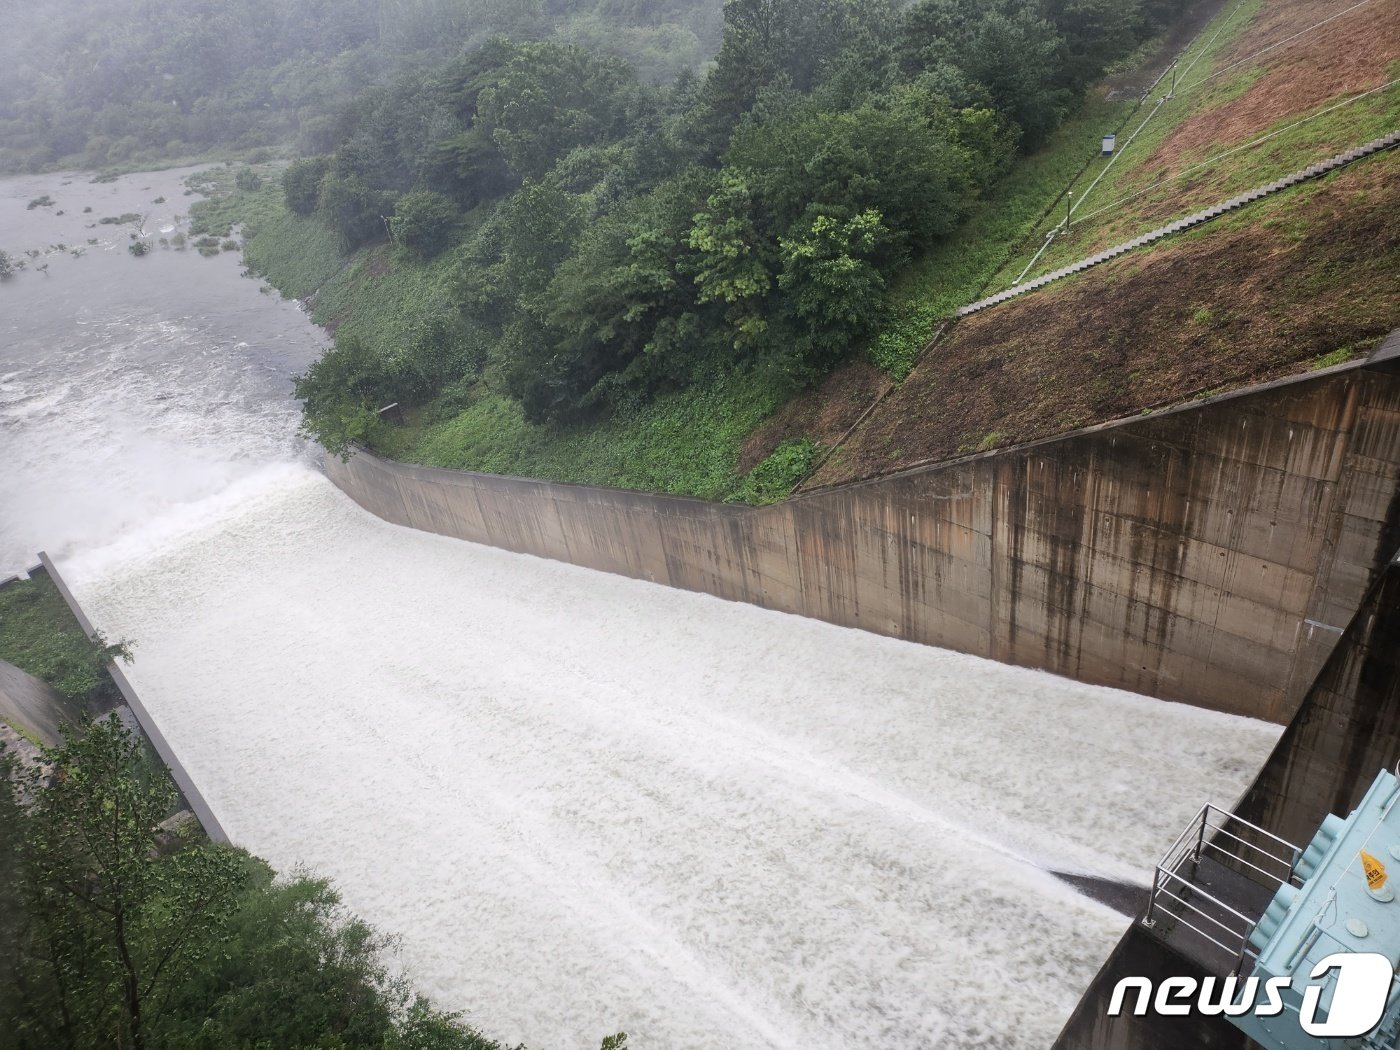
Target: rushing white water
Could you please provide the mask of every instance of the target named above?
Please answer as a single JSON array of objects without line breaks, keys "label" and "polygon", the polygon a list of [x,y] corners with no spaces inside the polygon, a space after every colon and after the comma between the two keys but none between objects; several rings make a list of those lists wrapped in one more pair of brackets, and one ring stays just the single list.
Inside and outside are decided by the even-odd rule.
[{"label": "rushing white water", "polygon": [[[202,322],[154,338],[150,288],[130,285],[131,305],[98,336],[7,366],[24,395],[0,403],[5,441],[5,551],[55,529],[65,544],[62,566],[100,627],[138,642],[131,678],[232,837],[285,870],[302,864],[334,878],[353,909],[402,939],[403,959],[422,989],[500,1038],[548,1048],[593,1047],[604,1032],[625,1028],[641,1048],[1046,1047],[1127,921],[1046,874],[1052,868],[1139,882],[1201,800],[1232,801],[1278,735],[1266,725],[389,526],[349,503],[298,452],[285,391],[286,363],[315,341],[286,314],[285,357]],[[224,326],[259,325],[273,305],[252,286],[211,270],[197,289]],[[51,505],[45,485],[77,501]]]}]

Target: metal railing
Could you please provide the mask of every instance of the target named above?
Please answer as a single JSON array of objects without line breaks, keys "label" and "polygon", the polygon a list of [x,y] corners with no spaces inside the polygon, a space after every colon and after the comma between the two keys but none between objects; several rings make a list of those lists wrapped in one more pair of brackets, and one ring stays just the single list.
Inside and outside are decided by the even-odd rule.
[{"label": "metal railing", "polygon": [[1249,948],[1249,939],[1260,917],[1247,915],[1192,880],[1203,858],[1210,858],[1274,893],[1285,883],[1293,884],[1303,851],[1297,846],[1216,806],[1205,804],[1178,837],[1157,866],[1147,909],[1142,921],[1149,928],[1156,926],[1159,914],[1170,915],[1176,924],[1190,930],[1235,958],[1235,972],[1239,972]]}]

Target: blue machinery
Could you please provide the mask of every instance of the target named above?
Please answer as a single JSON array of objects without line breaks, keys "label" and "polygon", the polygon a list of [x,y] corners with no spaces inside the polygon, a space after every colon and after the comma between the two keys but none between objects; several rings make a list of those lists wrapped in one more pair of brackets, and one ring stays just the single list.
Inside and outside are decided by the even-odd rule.
[{"label": "blue machinery", "polygon": [[[1301,848],[1213,806],[1204,806],[1159,864],[1143,924],[1216,976],[1211,1009],[1212,982],[1201,982],[1202,994],[1192,1008],[1220,1014],[1268,1050],[1392,1050],[1400,1049],[1400,985],[1392,974],[1400,955],[1400,819],[1400,779],[1382,770],[1355,811],[1345,818],[1329,814],[1308,846]],[[1161,982],[1156,1000],[1160,1010],[1167,982]],[[1186,1003],[1189,979],[1178,990]]]}]

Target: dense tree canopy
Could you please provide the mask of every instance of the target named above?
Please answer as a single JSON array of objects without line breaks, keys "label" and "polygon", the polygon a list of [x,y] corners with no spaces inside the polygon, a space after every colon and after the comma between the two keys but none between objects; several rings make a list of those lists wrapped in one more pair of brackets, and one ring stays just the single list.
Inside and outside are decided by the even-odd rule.
[{"label": "dense tree canopy", "polygon": [[[369,219],[375,209],[402,208],[388,224],[408,237],[400,246],[425,258],[450,250],[454,319],[449,332],[482,352],[434,355],[464,369],[443,378],[446,388],[479,382],[518,401],[530,421],[567,422],[597,415],[716,371],[755,367],[794,383],[811,379],[856,347],[879,325],[885,289],[909,258],[944,238],[1014,159],[1053,129],[1107,63],[1127,53],[1174,12],[1171,2],[1144,9],[1138,0],[783,0],[726,0],[722,44],[708,74],[649,86],[617,59],[566,42],[494,38],[467,54],[364,94],[345,110],[331,153],[287,171],[288,204],[305,213],[313,163],[326,166],[317,209],[349,245],[384,236]],[[423,380],[442,368],[406,366],[405,357],[347,344],[300,380],[311,431],[339,449],[355,432],[374,440],[373,410],[385,403],[425,404],[443,389]]]},{"label": "dense tree canopy", "polygon": [[[399,347],[341,346],[299,380],[310,430],[333,447],[384,435],[377,411],[389,402],[414,407],[478,383],[518,401],[532,422],[565,422],[612,411],[705,374],[752,367],[797,383],[819,374],[878,327],[883,292],[909,258],[944,238],[1017,156],[1050,133],[1095,76],[1174,16],[1183,0],[724,0],[696,6],[679,0],[187,0],[163,5],[147,0],[29,5],[18,29],[0,42],[0,163],[41,167],[66,157],[115,162],[216,144],[244,148],[296,139],[306,155],[282,176],[287,208],[326,224],[346,251],[393,240],[401,257],[453,273],[420,331]],[[695,69],[717,47],[712,67]]]}]

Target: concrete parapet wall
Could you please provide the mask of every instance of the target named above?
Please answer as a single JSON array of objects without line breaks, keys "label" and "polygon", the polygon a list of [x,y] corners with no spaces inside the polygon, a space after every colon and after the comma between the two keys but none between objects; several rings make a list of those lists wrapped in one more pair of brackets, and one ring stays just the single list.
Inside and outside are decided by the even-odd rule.
[{"label": "concrete parapet wall", "polygon": [[1051,671],[1085,681],[1278,721],[1287,721],[1400,534],[1400,366],[1378,354],[1370,360],[1157,414],[804,496],[765,509],[382,462],[366,452],[326,465],[331,479],[369,512],[402,525]]},{"label": "concrete parapet wall", "polygon": [[[230,841],[222,826],[167,740],[119,665],[114,662],[108,664],[107,670],[121,694],[137,726],[165,765],[188,806],[212,841],[225,844]],[[44,570],[53,582],[80,626],[90,637],[95,635],[95,629],[52,562],[42,551],[39,556]]]}]

